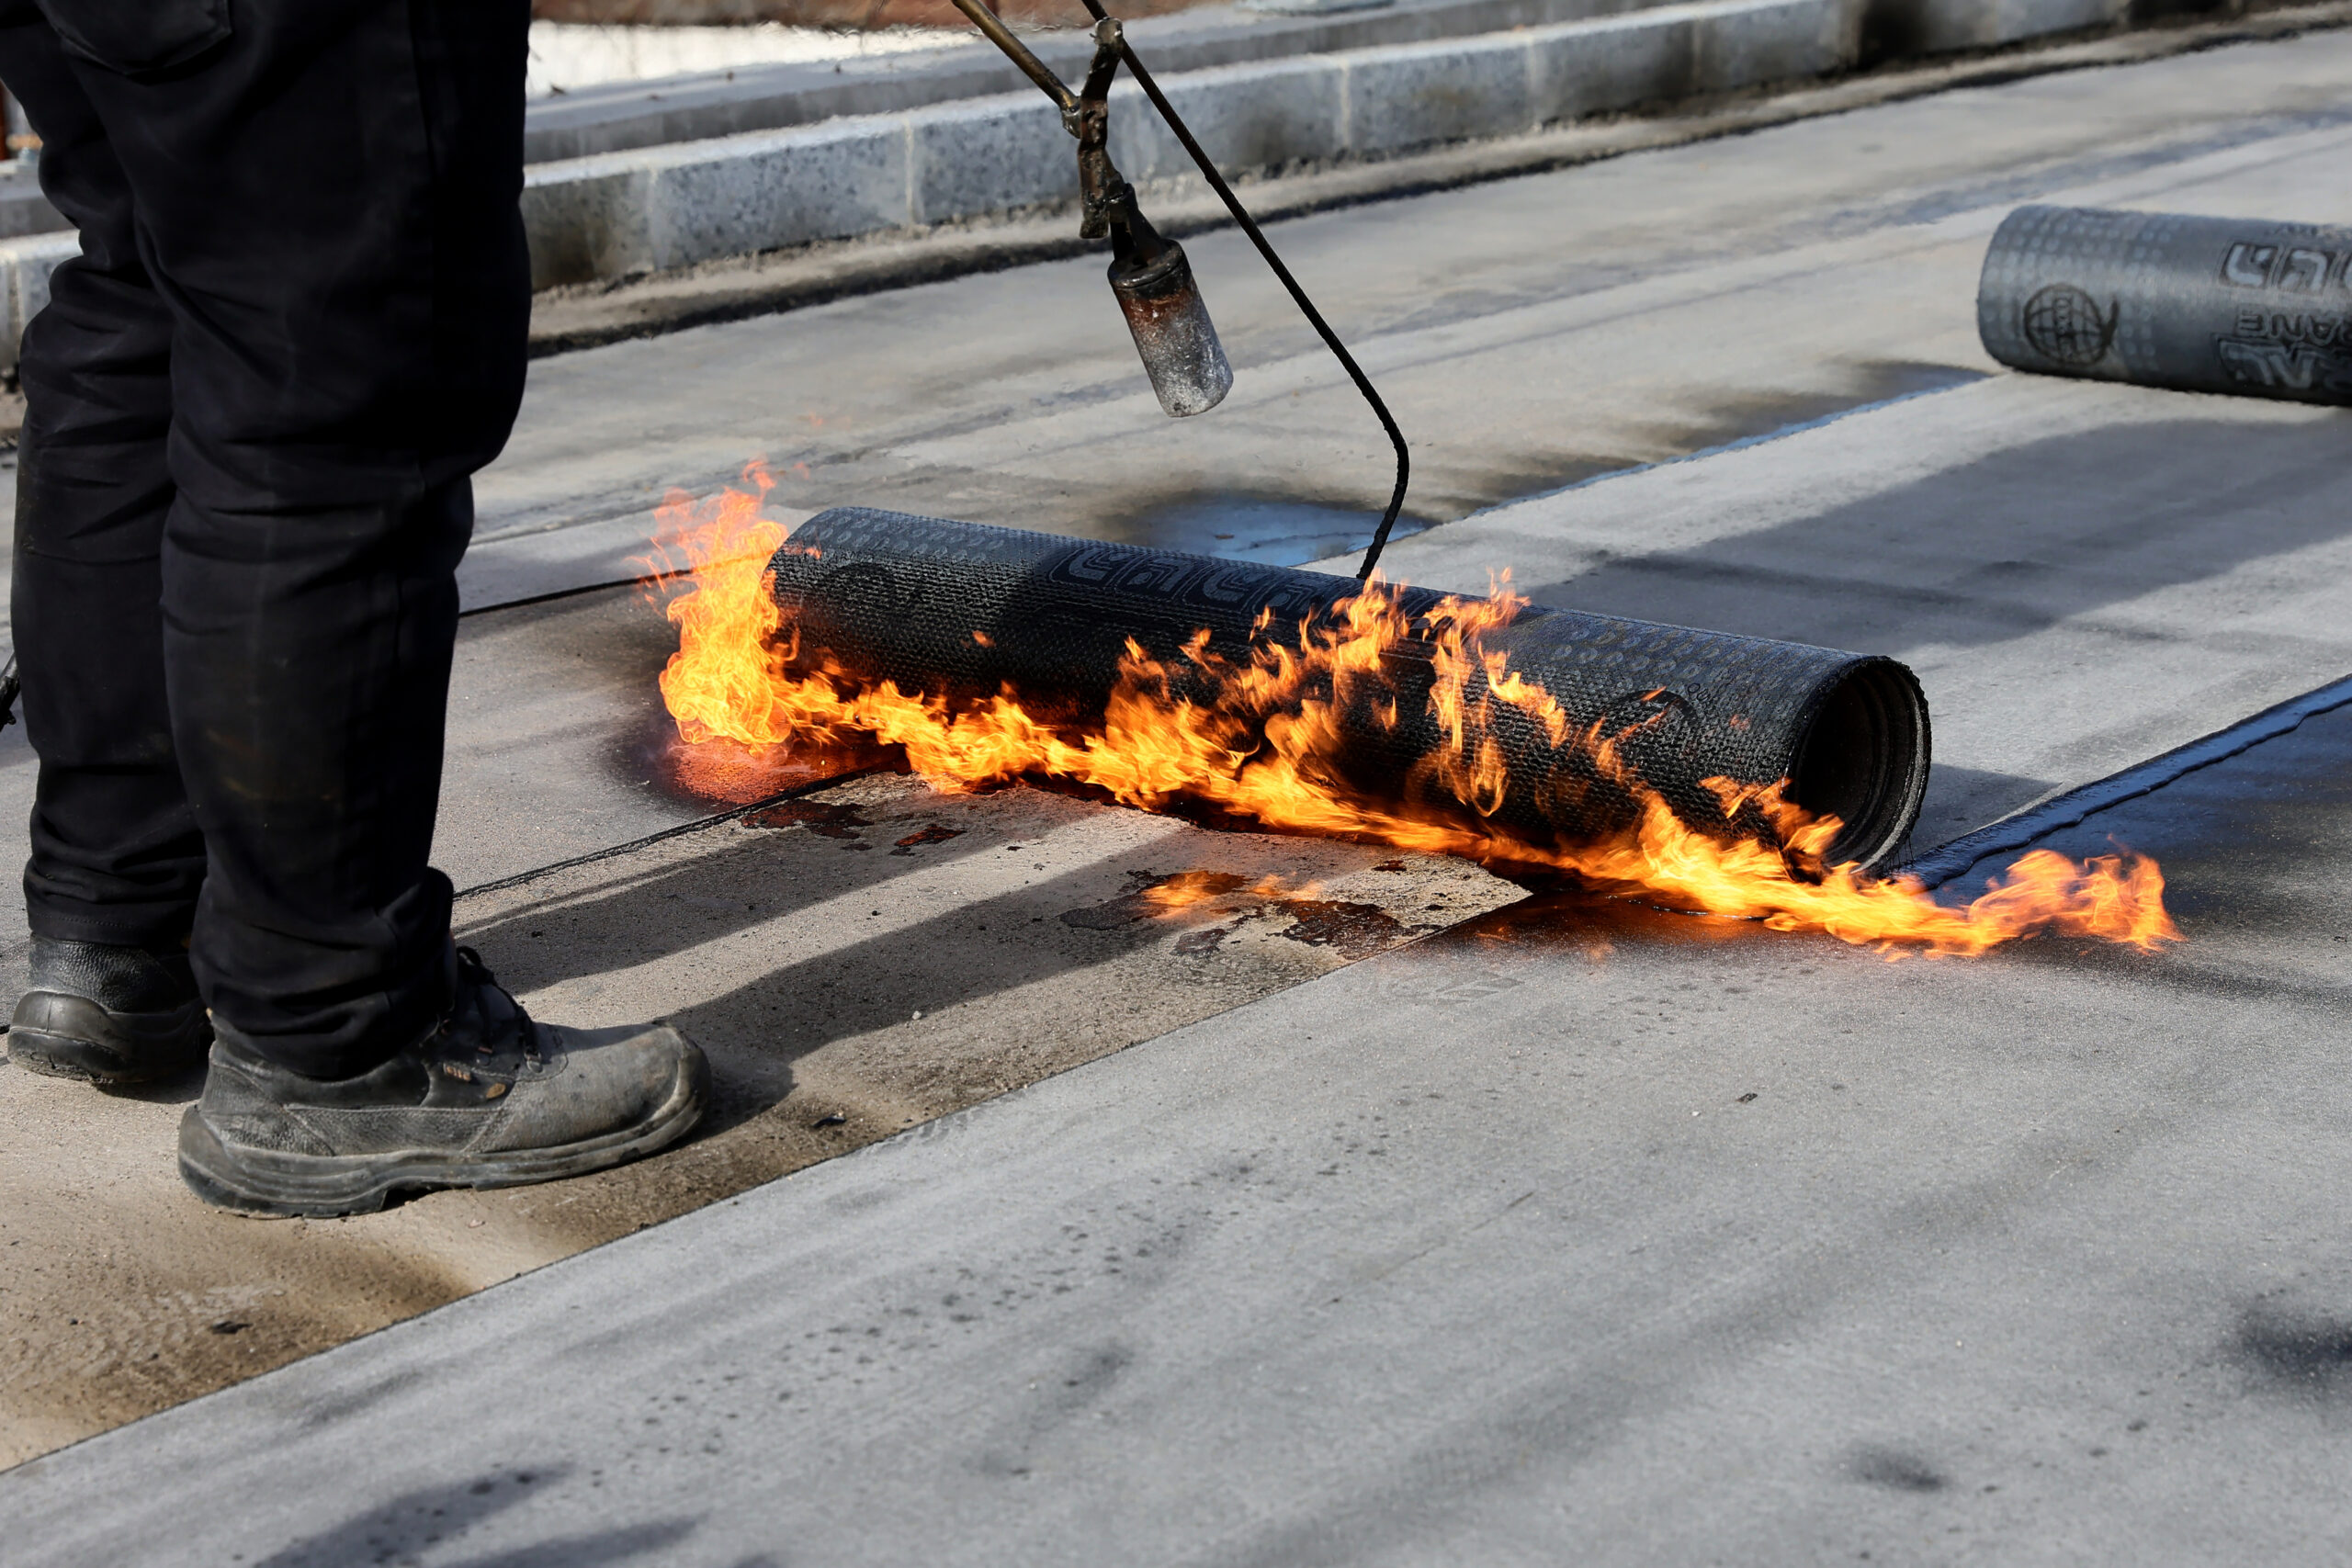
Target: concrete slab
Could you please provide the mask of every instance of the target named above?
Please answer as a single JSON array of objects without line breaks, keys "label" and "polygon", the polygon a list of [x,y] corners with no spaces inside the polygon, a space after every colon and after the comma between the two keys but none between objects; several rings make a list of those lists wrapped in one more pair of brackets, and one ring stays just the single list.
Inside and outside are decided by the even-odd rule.
[{"label": "concrete slab", "polygon": [[2099,821],[2178,865],[2186,945],[2156,958],[2038,943],[1977,963],[1898,962],[1749,927],[1564,902],[1487,919],[1055,1078],[0,1477],[15,1545],[59,1565],[182,1560],[651,1562],[1404,1562],[2326,1560],[2344,1540],[2346,1270],[2336,1241],[2352,1164],[2340,1066],[2352,850],[2352,711],[2340,711]]}]

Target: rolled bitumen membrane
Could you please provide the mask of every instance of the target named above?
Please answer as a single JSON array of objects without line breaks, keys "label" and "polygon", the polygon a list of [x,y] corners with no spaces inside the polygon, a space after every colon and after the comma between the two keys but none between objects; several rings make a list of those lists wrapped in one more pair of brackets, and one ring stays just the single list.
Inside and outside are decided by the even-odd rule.
[{"label": "rolled bitumen membrane", "polygon": [[1979,283],[1978,321],[1984,347],[1996,359],[2019,370],[2338,405],[2352,400],[2352,229],[2159,213],[2030,206],[2009,214],[1991,242]]},{"label": "rolled bitumen membrane", "polygon": [[[1709,777],[1760,785],[1789,778],[1796,803],[1846,823],[1826,859],[1876,865],[1898,850],[1917,818],[1929,764],[1927,702],[1912,671],[1891,659],[1532,605],[1481,639],[1515,674],[1549,691],[1573,722],[1563,745],[1521,709],[1497,699],[1487,706],[1507,783],[1487,815],[1539,843],[1599,837],[1633,820],[1634,795],[1596,764],[1586,729],[1616,738],[1619,757],[1693,827],[1770,839],[1770,827],[1752,810],[1729,823]],[[1211,652],[1240,664],[1269,640],[1298,646],[1301,624],[1329,625],[1362,585],[1331,575],[872,510],[841,507],[806,521],[773,558],[775,601],[797,630],[799,664],[951,699],[986,697],[1009,687],[1041,719],[1079,725],[1104,711],[1130,637],[1176,674],[1175,694],[1204,699],[1212,689],[1181,649],[1203,628]],[[1403,642],[1388,654],[1380,693],[1354,689],[1339,706],[1343,740],[1330,763],[1346,783],[1380,799],[1465,810],[1422,761],[1445,738],[1427,702],[1435,676],[1430,643]],[[1419,630],[1445,595],[1408,587],[1398,599]],[[1487,691],[1479,672],[1464,693],[1474,706]]]}]

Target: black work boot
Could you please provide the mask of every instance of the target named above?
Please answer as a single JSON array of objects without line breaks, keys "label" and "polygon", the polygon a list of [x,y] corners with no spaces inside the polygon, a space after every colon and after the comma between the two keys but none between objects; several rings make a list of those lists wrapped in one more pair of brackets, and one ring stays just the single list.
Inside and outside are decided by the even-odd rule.
[{"label": "black work boot", "polygon": [[692,1130],[707,1100],[708,1068],[699,1049],[666,1023],[583,1031],[538,1024],[500,987],[471,949],[458,948],[457,1002],[437,1029],[368,1073],[339,1081],[305,1077],[269,1062],[225,1030],[214,1043],[205,1090],[182,1120],[179,1168],[187,1185],[210,1203],[258,1215],[321,1217],[377,1211],[394,1191],[525,1184],[587,1173],[662,1148]]},{"label": "black work boot", "polygon": [[184,952],[35,938],[30,946],[30,985],[15,1008],[7,1036],[8,1059],[36,1073],[105,1085],[138,1083],[191,1068],[202,1060],[212,1032]]}]

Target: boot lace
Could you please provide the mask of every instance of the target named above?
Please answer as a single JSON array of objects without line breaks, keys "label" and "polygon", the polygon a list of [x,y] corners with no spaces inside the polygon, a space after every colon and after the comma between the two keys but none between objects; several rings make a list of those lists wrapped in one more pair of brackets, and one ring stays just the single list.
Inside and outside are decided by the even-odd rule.
[{"label": "boot lace", "polygon": [[475,1046],[476,1055],[486,1057],[495,1055],[501,1045],[511,1038],[518,1046],[526,1064],[534,1068],[542,1065],[539,1032],[522,1004],[498,984],[494,974],[471,946],[457,945],[458,998],[442,1028],[448,1033],[458,1014],[470,1006],[476,1013],[481,1034]]}]

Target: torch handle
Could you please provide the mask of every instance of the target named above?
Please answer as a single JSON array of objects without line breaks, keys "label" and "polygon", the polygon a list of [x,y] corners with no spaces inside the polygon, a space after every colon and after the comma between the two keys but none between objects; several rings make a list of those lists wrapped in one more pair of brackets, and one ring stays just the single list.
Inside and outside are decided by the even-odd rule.
[{"label": "torch handle", "polygon": [[1030,51],[980,0],[952,0],[958,9],[992,42],[1060,107],[1067,120],[1078,110],[1079,98],[1059,77]]}]

